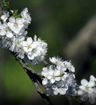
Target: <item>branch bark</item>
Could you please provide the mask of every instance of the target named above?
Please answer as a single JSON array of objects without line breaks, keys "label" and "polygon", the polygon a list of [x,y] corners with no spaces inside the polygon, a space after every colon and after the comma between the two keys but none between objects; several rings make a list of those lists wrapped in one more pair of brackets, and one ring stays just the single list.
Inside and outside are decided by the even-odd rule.
[{"label": "branch bark", "polygon": [[45,101],[48,105],[53,105],[50,99],[46,94],[46,93],[42,87],[42,76],[36,72],[35,71],[35,70],[30,69],[25,63],[24,61],[15,56],[15,54],[11,52],[11,54],[15,57],[16,61],[18,61],[23,68],[24,70],[27,74],[34,84],[38,93]]}]

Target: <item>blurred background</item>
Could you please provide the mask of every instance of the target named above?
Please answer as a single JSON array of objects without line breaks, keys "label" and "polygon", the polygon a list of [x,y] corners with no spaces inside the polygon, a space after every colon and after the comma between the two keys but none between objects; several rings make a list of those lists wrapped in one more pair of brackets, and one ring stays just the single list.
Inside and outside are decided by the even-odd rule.
[{"label": "blurred background", "polygon": [[[76,69],[76,76],[78,84],[79,84],[81,79],[84,78],[88,79],[88,78],[92,73],[95,77],[96,75],[96,0],[9,0],[11,8],[11,10],[15,8],[22,12],[23,8],[28,7],[32,18],[32,22],[29,27],[28,32],[28,36],[32,36],[32,38],[35,34],[39,37],[44,40],[48,43],[48,50],[47,57],[57,56],[61,57],[65,60],[71,60]],[[20,65],[16,62],[14,58],[8,51],[4,49],[0,49],[0,105],[46,105],[46,104],[36,92],[34,85],[29,78]],[[55,105],[70,105],[70,102],[66,97],[62,96],[55,96],[50,98]],[[73,98],[72,100],[72,105],[79,105]],[[42,65],[38,65],[35,69],[39,69],[41,70]]]}]

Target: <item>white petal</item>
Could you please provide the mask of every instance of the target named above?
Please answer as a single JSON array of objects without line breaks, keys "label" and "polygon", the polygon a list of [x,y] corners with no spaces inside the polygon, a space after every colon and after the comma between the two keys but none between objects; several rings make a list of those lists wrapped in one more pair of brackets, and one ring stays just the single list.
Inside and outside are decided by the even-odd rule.
[{"label": "white petal", "polygon": [[94,87],[95,86],[95,82],[94,81],[90,81],[88,84],[89,87]]},{"label": "white petal", "polygon": [[81,82],[82,85],[85,86],[89,83],[88,82],[86,79],[82,79]]},{"label": "white petal", "polygon": [[4,36],[6,33],[6,31],[4,30],[0,30],[0,36]]},{"label": "white petal", "polygon": [[23,47],[23,50],[26,52],[28,52],[28,48],[27,47]]},{"label": "white petal", "polygon": [[71,72],[75,72],[75,68],[72,66],[71,65],[69,69]]},{"label": "white petal", "polygon": [[52,79],[52,76],[48,74],[47,78],[50,80]]},{"label": "white petal", "polygon": [[96,79],[92,74],[90,77],[90,81],[95,81]]},{"label": "white petal", "polygon": [[27,46],[27,42],[25,41],[24,40],[21,44],[23,45],[21,46]]},{"label": "white petal", "polygon": [[6,21],[8,17],[6,16],[8,15],[2,15],[1,18],[4,22]]},{"label": "white petal", "polygon": [[23,21],[24,22],[22,18],[16,18],[16,22],[19,24],[23,25]]},{"label": "white petal", "polygon": [[83,95],[83,91],[81,90],[79,90],[78,93],[78,95]]},{"label": "white petal", "polygon": [[54,71],[53,70],[49,70],[48,73],[49,75],[53,75],[54,73]]},{"label": "white petal", "polygon": [[42,84],[45,85],[48,83],[47,79],[45,79],[47,78],[43,79]]},{"label": "white petal", "polygon": [[25,17],[27,12],[28,12],[28,8],[24,8],[22,12],[21,11],[21,16],[24,17]]},{"label": "white petal", "polygon": [[59,91],[59,92],[61,95],[65,95],[67,90],[67,89],[60,88]]},{"label": "white petal", "polygon": [[34,41],[37,41],[37,36],[35,34],[34,39]]},{"label": "white petal", "polygon": [[13,36],[13,35],[9,30],[6,34],[6,35],[8,38],[12,38]]},{"label": "white petal", "polygon": [[29,44],[33,44],[31,43],[33,42],[31,37],[28,37],[27,39],[27,43]]},{"label": "white petal", "polygon": [[60,74],[60,70],[55,70],[54,72],[54,76],[59,76]]},{"label": "white petal", "polygon": [[34,59],[34,55],[32,53],[28,53],[27,55],[30,60],[33,60]]},{"label": "white petal", "polygon": [[58,95],[58,91],[56,90],[54,90],[54,95]]},{"label": "white petal", "polygon": [[55,79],[51,79],[50,82],[53,84],[55,81]]},{"label": "white petal", "polygon": [[86,87],[84,86],[79,86],[80,89],[85,91],[86,89]]},{"label": "white petal", "polygon": [[55,77],[56,82],[57,81],[60,81],[61,79],[61,77]]},{"label": "white petal", "polygon": [[9,20],[10,22],[14,23],[15,22],[15,18],[14,17],[10,17]]}]

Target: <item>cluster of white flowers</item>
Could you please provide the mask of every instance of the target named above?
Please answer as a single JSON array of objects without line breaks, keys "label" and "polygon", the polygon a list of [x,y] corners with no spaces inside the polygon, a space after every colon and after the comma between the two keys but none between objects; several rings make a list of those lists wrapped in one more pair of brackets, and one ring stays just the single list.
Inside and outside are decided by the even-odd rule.
[{"label": "cluster of white flowers", "polygon": [[[38,38],[38,40],[36,35],[35,35],[33,40],[31,37],[26,37],[27,33],[26,28],[27,30],[28,26],[31,22],[31,18],[28,12],[28,9],[26,8],[18,15],[20,15],[19,17],[15,17],[14,15],[14,11],[12,10],[9,12],[5,11],[1,17],[0,18],[1,22],[0,20],[0,36],[2,40],[2,47],[6,47],[7,48],[11,51],[15,53],[19,58],[24,59],[26,57],[31,61],[35,63],[43,60],[46,54],[47,50],[47,44],[43,41]],[[10,17],[10,13],[11,11],[11,15]]]},{"label": "cluster of white flowers", "polygon": [[44,76],[42,83],[45,87],[48,92],[49,95],[56,95],[60,94],[61,95],[65,95],[70,89],[74,90],[76,85],[74,71],[75,73],[75,69],[70,62],[64,61],[63,62],[60,58],[52,57],[53,58],[49,58],[49,59],[52,64],[53,65],[47,66],[49,67],[44,67],[42,73],[43,78]]},{"label": "cluster of white flowers", "polygon": [[81,81],[81,85],[80,85],[78,90],[77,93],[78,96],[81,96],[81,100],[84,101],[88,101],[88,99],[90,103],[93,104],[96,102],[96,79],[92,74],[90,77],[89,83],[86,79],[82,79]]},{"label": "cluster of white flowers", "polygon": [[[35,35],[33,39],[30,37],[26,37],[27,33],[26,28],[27,30],[28,26],[31,22],[31,18],[27,8],[25,8],[17,17],[16,14],[17,15],[14,10],[8,11],[4,11],[3,15],[0,18],[0,36],[2,44],[2,47],[9,49],[12,52],[21,59],[22,59],[27,62],[28,61],[32,63],[33,64],[35,64],[41,61],[43,61],[45,56],[47,52],[47,43],[46,43],[40,39]],[[49,60],[51,63],[49,66],[45,67],[43,67],[41,74],[43,76],[42,83],[45,88],[47,92],[47,95],[59,95],[57,94],[64,95],[68,94],[80,96],[82,101],[87,101],[88,99],[90,103],[93,104],[96,102],[96,79],[92,74],[90,77],[89,83],[86,79],[82,79],[81,81],[81,85],[78,87],[75,79],[75,69],[71,62],[65,61],[64,62],[61,58],[55,57],[51,57],[53,58],[49,58]],[[11,12],[11,16],[10,14]],[[77,86],[78,88],[77,90]],[[15,16],[14,14],[15,13]]]}]

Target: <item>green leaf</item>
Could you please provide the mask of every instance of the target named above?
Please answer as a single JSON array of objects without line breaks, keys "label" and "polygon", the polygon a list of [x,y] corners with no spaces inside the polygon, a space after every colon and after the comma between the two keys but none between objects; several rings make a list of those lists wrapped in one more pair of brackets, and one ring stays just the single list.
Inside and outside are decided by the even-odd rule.
[{"label": "green leaf", "polygon": [[3,5],[5,8],[9,8],[9,1],[3,0]]},{"label": "green leaf", "polygon": [[17,9],[15,9],[13,13],[13,16],[16,18],[18,18],[22,16],[19,14]]}]

